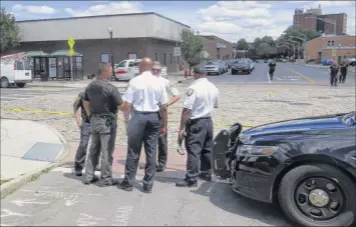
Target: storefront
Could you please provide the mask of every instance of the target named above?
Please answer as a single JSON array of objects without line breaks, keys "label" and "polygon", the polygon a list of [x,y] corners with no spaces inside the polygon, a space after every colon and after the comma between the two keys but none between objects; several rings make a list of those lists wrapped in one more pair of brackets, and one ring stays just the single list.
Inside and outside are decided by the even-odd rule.
[{"label": "storefront", "polygon": [[[59,50],[50,54],[49,58],[48,59],[49,71],[49,75],[48,73],[50,79],[69,80],[73,77],[74,80],[83,79],[84,75],[83,64],[83,55],[79,53],[75,52],[75,53],[71,58],[69,55],[69,51],[67,50]],[[71,72],[71,63],[73,67]]]}]

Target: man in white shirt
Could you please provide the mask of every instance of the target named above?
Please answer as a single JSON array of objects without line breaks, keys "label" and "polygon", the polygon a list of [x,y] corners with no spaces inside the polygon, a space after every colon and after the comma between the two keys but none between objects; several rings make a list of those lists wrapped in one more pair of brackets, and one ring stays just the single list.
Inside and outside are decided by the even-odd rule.
[{"label": "man in white shirt", "polygon": [[[211,118],[214,108],[218,108],[219,100],[219,92],[215,85],[208,81],[206,72],[204,66],[197,66],[194,70],[195,74],[194,77],[194,81],[186,91],[178,134],[178,140],[182,140],[184,130],[186,133],[185,144],[187,152],[187,171],[185,179],[176,183],[176,187],[197,187],[197,180],[198,176],[207,181],[211,181],[211,155],[213,144],[213,123]],[[200,172],[199,169],[199,162],[200,164]]]},{"label": "man in white shirt", "polygon": [[163,85],[157,77],[153,76],[151,72],[152,64],[152,60],[149,58],[143,58],[141,61],[139,67],[140,73],[141,74],[131,80],[127,89],[124,94],[123,99],[126,105],[131,106],[125,111],[131,112],[130,108],[132,108],[133,113],[128,123],[128,128],[127,132],[128,138],[128,149],[125,167],[125,176],[123,181],[117,186],[121,189],[128,191],[133,191],[133,185],[137,170],[142,144],[144,143],[146,158],[146,162],[145,175],[143,181],[143,188],[145,192],[150,193],[152,190],[154,177],[156,170],[156,151],[159,134],[166,134],[166,128],[161,126],[161,119],[166,126],[167,116],[167,109],[168,99]]},{"label": "man in white shirt", "polygon": [[[161,70],[162,68],[160,63],[156,61],[156,62],[153,63],[152,70],[151,70],[153,75],[155,76],[161,81],[165,88],[166,94],[172,97],[170,102],[168,103],[167,108],[175,103],[180,99],[180,95],[178,89],[177,89],[171,84],[169,80],[161,76]],[[156,172],[161,172],[165,170],[167,160],[168,150],[168,146],[167,135],[168,133],[159,136],[158,143],[158,160]],[[167,128],[167,125],[163,125],[161,126]]]}]

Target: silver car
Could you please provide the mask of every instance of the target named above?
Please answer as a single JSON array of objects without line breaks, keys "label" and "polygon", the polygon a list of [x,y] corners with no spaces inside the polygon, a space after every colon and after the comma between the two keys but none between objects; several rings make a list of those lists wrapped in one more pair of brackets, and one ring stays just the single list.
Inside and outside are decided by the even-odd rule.
[{"label": "silver car", "polygon": [[208,75],[210,74],[214,74],[219,75],[223,73],[224,73],[224,68],[222,64],[216,61],[212,62],[208,62],[205,66],[205,69]]}]

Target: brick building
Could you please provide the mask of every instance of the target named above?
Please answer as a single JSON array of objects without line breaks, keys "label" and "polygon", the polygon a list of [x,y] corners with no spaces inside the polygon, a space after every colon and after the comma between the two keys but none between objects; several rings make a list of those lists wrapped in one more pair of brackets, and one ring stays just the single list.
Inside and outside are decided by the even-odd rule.
[{"label": "brick building", "polygon": [[[74,50],[83,55],[83,63],[84,75],[95,73],[100,62],[111,62],[111,51],[113,54],[114,63],[118,63],[124,59],[135,58],[139,59],[147,56],[159,61],[168,68],[169,72],[176,71],[177,65],[182,63],[182,59],[178,57],[173,56],[174,47],[181,42],[180,34],[183,29],[189,29],[189,26],[155,13],[151,12],[149,13],[143,13],[127,14],[66,18],[20,21],[17,22],[19,26],[22,39],[19,47],[13,50],[8,54],[20,52],[37,51],[43,51],[47,53],[51,53],[60,50],[69,50],[67,40],[72,36],[75,40]],[[57,58],[57,65],[68,65],[68,56],[61,58]],[[109,26],[112,30],[112,40],[108,30]]]},{"label": "brick building", "polygon": [[221,60],[225,60],[234,58],[234,54],[233,43],[227,41],[223,39],[216,36],[199,35],[202,39],[204,47],[204,51],[206,51],[210,56],[211,60],[216,60],[220,59]]},{"label": "brick building", "polygon": [[347,24],[347,14],[343,13],[333,14],[322,14],[321,8],[317,8],[315,9],[310,9],[305,11],[302,9],[296,9],[293,18],[293,24],[294,26],[306,29],[314,30],[321,33],[328,34],[332,34],[341,35],[346,34]]},{"label": "brick building", "polygon": [[356,57],[356,36],[324,36],[308,41],[305,45],[305,54],[306,60],[312,60],[321,61],[329,59],[335,60],[339,62],[343,59],[352,57]]}]

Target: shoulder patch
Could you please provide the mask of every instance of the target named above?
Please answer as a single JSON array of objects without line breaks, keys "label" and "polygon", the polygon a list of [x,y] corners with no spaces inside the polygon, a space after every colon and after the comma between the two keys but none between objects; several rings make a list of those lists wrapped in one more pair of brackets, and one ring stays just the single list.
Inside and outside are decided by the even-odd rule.
[{"label": "shoulder patch", "polygon": [[78,96],[75,101],[78,102],[80,102],[81,98],[82,97]]},{"label": "shoulder patch", "polygon": [[191,96],[194,92],[194,90],[190,88],[188,88],[186,92],[187,97],[188,96]]}]

